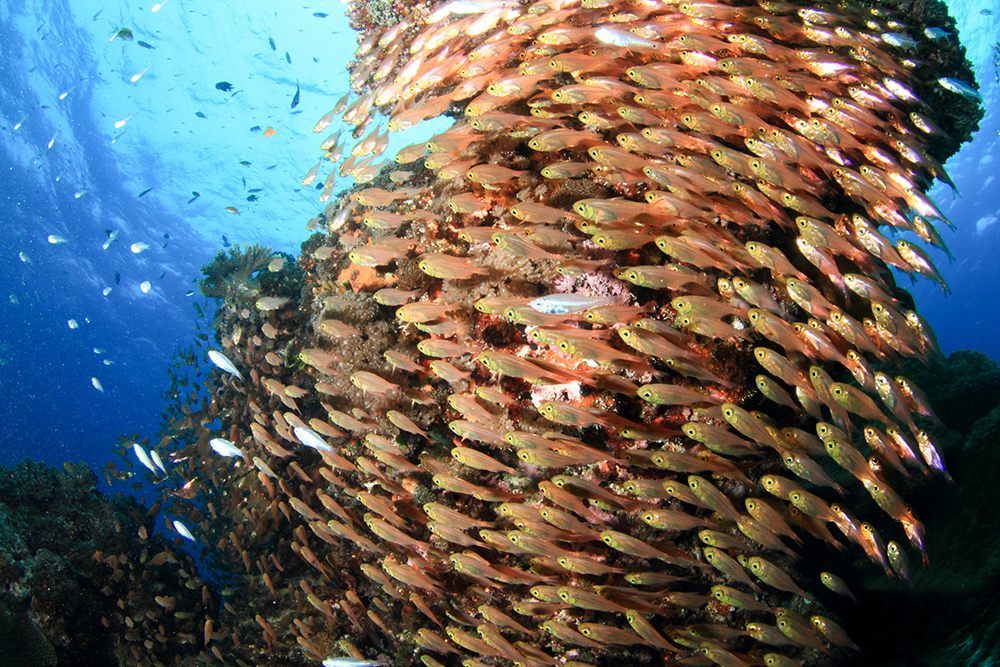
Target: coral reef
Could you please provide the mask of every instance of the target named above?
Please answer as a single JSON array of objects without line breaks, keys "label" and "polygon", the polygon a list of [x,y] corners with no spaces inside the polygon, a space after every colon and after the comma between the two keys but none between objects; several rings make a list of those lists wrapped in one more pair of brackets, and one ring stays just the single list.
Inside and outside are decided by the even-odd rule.
[{"label": "coral reef", "polygon": [[5,667],[65,665],[175,664],[185,657],[189,662],[210,659],[202,646],[203,627],[213,609],[214,598],[197,576],[191,558],[152,535],[153,515],[131,500],[104,497],[95,491],[96,479],[87,466],[67,464],[65,473],[39,463],[28,462],[0,470],[0,663]]},{"label": "coral reef", "polygon": [[15,614],[0,601],[0,647],[3,647],[3,656],[0,656],[0,664],[4,667],[51,667],[57,664],[57,657],[54,649],[44,634],[27,614]]},{"label": "coral reef", "polygon": [[[943,282],[923,246],[942,245],[934,224],[949,224],[925,192],[982,113],[973,101],[958,97],[949,116],[920,101],[947,98],[936,78],[968,75],[960,48],[923,31],[944,18],[936,3],[891,7],[819,3],[535,3],[352,3],[353,21],[364,32],[350,76],[358,96],[341,110],[357,141],[337,172],[363,183],[332,204],[324,216],[326,231],[303,244],[301,292],[266,295],[250,289],[222,293],[217,344],[238,371],[213,375],[207,398],[175,410],[177,438],[157,447],[172,463],[163,504],[239,580],[225,594],[225,654],[244,665],[345,655],[405,664],[833,664],[853,659],[869,639],[849,598],[877,596],[878,581],[909,582],[928,552],[919,499],[951,478],[940,452],[961,439],[942,428],[916,377],[916,365],[940,359],[932,333],[889,268]],[[457,117],[453,128],[380,164],[389,131],[444,114]],[[335,163],[344,152],[334,139],[326,155]],[[907,233],[892,244],[884,231]]]}]

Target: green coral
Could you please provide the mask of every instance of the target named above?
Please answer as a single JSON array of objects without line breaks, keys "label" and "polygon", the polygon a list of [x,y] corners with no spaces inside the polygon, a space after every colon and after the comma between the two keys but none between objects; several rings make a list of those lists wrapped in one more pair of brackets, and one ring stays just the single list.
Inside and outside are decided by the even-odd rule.
[{"label": "green coral", "polygon": [[55,650],[42,631],[27,614],[15,612],[0,602],[0,662],[0,667],[50,667],[58,664]]}]

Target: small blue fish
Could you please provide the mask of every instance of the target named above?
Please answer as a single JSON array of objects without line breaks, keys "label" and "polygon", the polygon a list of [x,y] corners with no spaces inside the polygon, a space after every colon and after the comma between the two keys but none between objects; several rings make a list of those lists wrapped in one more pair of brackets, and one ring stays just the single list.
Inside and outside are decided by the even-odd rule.
[{"label": "small blue fish", "polygon": [[977,90],[966,83],[958,79],[950,77],[943,77],[938,79],[938,83],[944,88],[949,91],[963,96],[967,98],[982,101],[982,96]]}]

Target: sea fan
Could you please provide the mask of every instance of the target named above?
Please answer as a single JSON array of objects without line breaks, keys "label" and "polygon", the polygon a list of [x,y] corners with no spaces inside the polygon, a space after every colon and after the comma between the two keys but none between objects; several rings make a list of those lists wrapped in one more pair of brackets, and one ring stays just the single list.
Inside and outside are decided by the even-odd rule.
[{"label": "sea fan", "polygon": [[248,282],[254,274],[266,268],[270,259],[275,254],[270,249],[256,244],[245,246],[236,244],[227,251],[219,251],[214,259],[208,264],[202,267],[203,277],[199,284],[200,291],[207,296],[222,298],[226,296],[229,289],[236,285]]}]

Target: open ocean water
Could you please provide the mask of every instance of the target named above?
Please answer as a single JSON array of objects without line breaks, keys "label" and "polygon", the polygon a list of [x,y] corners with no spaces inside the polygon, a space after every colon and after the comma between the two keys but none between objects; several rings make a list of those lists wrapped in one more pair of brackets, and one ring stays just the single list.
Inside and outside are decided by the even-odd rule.
[{"label": "open ocean water", "polygon": [[[338,123],[319,135],[311,127],[348,89],[346,70],[356,42],[339,2],[275,2],[270,0],[137,2],[122,0],[0,0],[0,441],[0,467],[31,459],[55,465],[77,460],[99,470],[115,457],[118,438],[156,433],[171,387],[167,373],[197,335],[209,335],[214,306],[196,288],[201,269],[218,251],[239,244],[258,244],[295,255],[309,234],[305,225],[321,211],[319,183],[303,188],[301,178],[320,158],[319,143]],[[929,252],[952,290],[947,296],[933,281],[900,279],[936,333],[944,353],[972,349],[1000,361],[1000,113],[1000,4],[995,0],[956,0],[947,2],[979,84],[985,115],[974,137],[945,165],[957,189],[937,183],[931,195],[957,228],[940,230],[955,259],[935,249]],[[996,648],[981,649],[973,632],[957,641],[968,664],[990,664]],[[392,135],[388,153],[429,136],[440,124]],[[998,615],[995,607],[973,627],[995,641]]]}]

